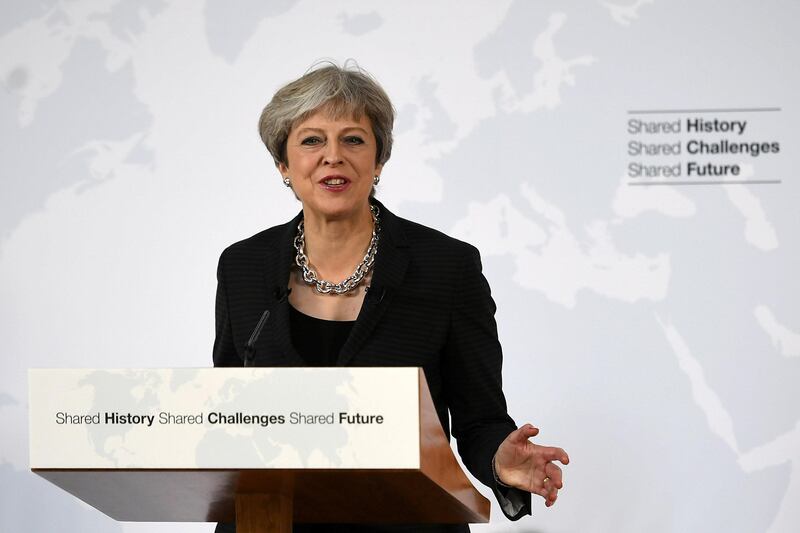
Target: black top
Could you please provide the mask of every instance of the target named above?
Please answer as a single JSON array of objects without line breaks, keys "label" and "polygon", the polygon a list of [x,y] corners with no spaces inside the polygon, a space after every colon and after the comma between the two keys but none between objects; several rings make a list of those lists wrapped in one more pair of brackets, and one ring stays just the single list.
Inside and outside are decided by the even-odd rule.
[{"label": "black top", "polygon": [[308,366],[315,367],[325,367],[336,366],[339,354],[349,335],[355,321],[335,321],[319,319],[305,314],[290,306],[290,324],[291,340],[295,349]]}]

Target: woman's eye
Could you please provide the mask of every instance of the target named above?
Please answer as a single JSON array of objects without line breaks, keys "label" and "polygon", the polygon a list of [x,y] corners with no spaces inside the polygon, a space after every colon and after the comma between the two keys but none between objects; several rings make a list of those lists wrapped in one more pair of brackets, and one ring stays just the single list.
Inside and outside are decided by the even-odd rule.
[{"label": "woman's eye", "polygon": [[348,136],[344,138],[345,143],[349,144],[358,145],[363,144],[364,142],[362,138],[357,136]]},{"label": "woman's eye", "polygon": [[302,140],[301,143],[303,145],[313,146],[322,143],[322,140],[318,137],[312,136],[314,137],[308,137]]}]

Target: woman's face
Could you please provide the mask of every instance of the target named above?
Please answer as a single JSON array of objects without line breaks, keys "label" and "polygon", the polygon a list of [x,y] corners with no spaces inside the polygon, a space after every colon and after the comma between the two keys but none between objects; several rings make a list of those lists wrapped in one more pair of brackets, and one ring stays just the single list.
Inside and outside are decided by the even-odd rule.
[{"label": "woman's face", "polygon": [[373,178],[381,172],[381,165],[376,165],[377,144],[370,121],[363,113],[358,121],[351,116],[333,120],[324,109],[316,112],[292,128],[287,139],[286,155],[288,164],[279,164],[279,170],[284,177],[290,177],[293,190],[303,204],[305,215],[320,216],[329,219],[339,219],[358,215],[360,211],[368,208],[368,200],[373,184]]}]

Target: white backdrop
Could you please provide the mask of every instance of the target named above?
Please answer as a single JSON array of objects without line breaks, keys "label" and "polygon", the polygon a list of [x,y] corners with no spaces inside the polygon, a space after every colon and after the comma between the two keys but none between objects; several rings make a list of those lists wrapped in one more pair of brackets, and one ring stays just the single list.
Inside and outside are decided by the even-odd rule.
[{"label": "white backdrop", "polygon": [[[562,496],[552,510],[537,502],[533,517],[510,524],[495,507],[493,522],[474,531],[583,532],[796,532],[800,527],[800,327],[797,152],[800,4],[788,1],[459,1],[377,2],[355,1],[4,0],[0,5],[0,192],[0,531],[210,531],[210,524],[118,524],[27,472],[27,367],[209,366],[211,361],[216,260],[225,245],[292,217],[300,207],[282,183],[255,131],[259,111],[279,85],[300,75],[318,58],[355,59],[383,83],[398,109],[395,151],[382,176],[378,197],[396,212],[479,246],[499,310],[497,317],[505,354],[505,388],[513,417],[542,427],[541,442],[562,445],[572,456]],[[641,186],[628,173],[630,163],[685,165],[694,160],[742,166],[737,179],[769,183]],[[708,133],[702,139],[779,143],[779,153],[688,156],[687,120],[695,118],[748,121],[743,135]],[[630,156],[629,141],[681,143],[681,156]],[[680,122],[682,133],[630,134],[628,121]]]}]

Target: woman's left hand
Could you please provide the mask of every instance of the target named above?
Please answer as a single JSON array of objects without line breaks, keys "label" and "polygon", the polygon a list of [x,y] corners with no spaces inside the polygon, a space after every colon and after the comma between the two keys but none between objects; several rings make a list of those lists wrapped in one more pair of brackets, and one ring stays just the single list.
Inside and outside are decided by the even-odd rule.
[{"label": "woman's left hand", "polygon": [[497,476],[504,484],[543,496],[548,507],[554,504],[558,495],[558,490],[563,488],[562,469],[552,462],[557,461],[564,465],[569,464],[569,457],[562,448],[543,446],[532,443],[528,439],[537,435],[540,430],[530,424],[526,424],[509,434],[499,447],[495,455],[495,471]]}]

